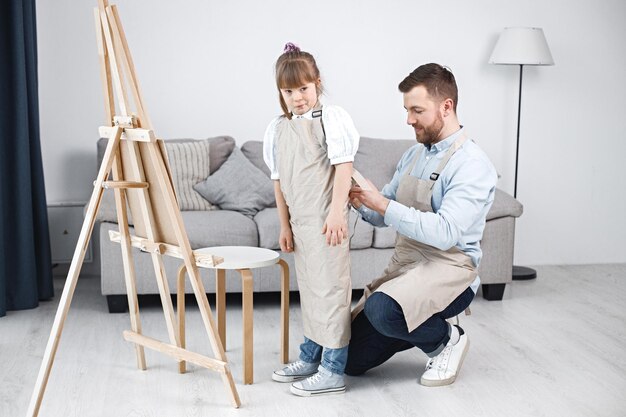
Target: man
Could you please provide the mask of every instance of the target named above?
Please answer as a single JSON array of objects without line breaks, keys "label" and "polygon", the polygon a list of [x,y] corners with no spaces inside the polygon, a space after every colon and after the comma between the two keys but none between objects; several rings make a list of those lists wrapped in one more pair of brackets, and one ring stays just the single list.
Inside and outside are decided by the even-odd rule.
[{"label": "man", "polygon": [[369,187],[352,187],[349,198],[365,220],[376,226],[389,225],[398,232],[395,251],[383,276],[375,280],[366,287],[363,297],[353,311],[352,333],[346,370],[347,375],[359,375],[385,362],[397,352],[416,346],[430,357],[420,381],[423,386],[446,386],[454,382],[469,346],[468,336],[460,326],[450,324],[445,320],[458,315],[469,306],[480,284],[476,270],[481,258],[480,242],[489,209],[493,201],[497,177],[496,171],[486,155],[474,142],[468,139],[457,118],[456,109],[458,94],[454,76],[447,68],[432,63],[418,67],[399,84],[407,114],[407,123],[412,126],[418,143],[405,152],[390,183],[379,192],[370,181]]}]

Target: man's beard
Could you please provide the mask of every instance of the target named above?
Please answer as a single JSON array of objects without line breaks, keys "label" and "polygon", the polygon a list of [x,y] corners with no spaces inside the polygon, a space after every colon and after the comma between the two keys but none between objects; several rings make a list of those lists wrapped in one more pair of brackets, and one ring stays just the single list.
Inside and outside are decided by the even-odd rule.
[{"label": "man's beard", "polygon": [[440,140],[439,136],[444,126],[443,118],[441,114],[437,114],[437,118],[433,123],[428,126],[423,126],[423,130],[419,134],[416,130],[416,138],[418,142],[426,146],[429,146],[436,143]]}]

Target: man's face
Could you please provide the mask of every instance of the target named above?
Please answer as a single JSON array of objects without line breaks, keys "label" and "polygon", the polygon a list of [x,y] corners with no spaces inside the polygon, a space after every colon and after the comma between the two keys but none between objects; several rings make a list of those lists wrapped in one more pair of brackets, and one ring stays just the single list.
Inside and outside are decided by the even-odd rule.
[{"label": "man's face", "polygon": [[442,102],[436,101],[433,97],[429,95],[425,87],[420,85],[415,87],[403,95],[404,102],[404,106],[407,111],[407,123],[413,127],[418,142],[428,146],[437,142],[442,139],[440,136],[444,126]]}]

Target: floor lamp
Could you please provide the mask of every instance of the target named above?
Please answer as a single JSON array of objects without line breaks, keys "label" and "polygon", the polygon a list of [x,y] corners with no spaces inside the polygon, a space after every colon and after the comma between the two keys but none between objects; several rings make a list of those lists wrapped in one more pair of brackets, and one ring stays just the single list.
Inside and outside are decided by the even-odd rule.
[{"label": "floor lamp", "polygon": [[[529,27],[507,27],[502,32],[496,44],[488,63],[500,65],[519,65],[519,93],[517,121],[517,137],[515,158],[514,197],[517,198],[517,187],[518,165],[520,130],[521,102],[523,69],[524,65],[544,66],[549,65],[555,65],[542,29]],[[537,278],[536,271],[531,268],[520,266],[513,266],[513,280],[524,280]]]}]

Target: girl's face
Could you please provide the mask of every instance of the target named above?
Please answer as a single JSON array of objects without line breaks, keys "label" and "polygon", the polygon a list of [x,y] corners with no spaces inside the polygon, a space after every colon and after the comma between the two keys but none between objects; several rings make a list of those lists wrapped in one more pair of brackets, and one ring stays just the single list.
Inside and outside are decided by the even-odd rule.
[{"label": "girl's face", "polygon": [[314,107],[317,103],[318,95],[317,97],[316,83],[311,82],[296,88],[290,88],[280,89],[281,94],[289,110],[296,115],[301,115],[306,113]]}]

